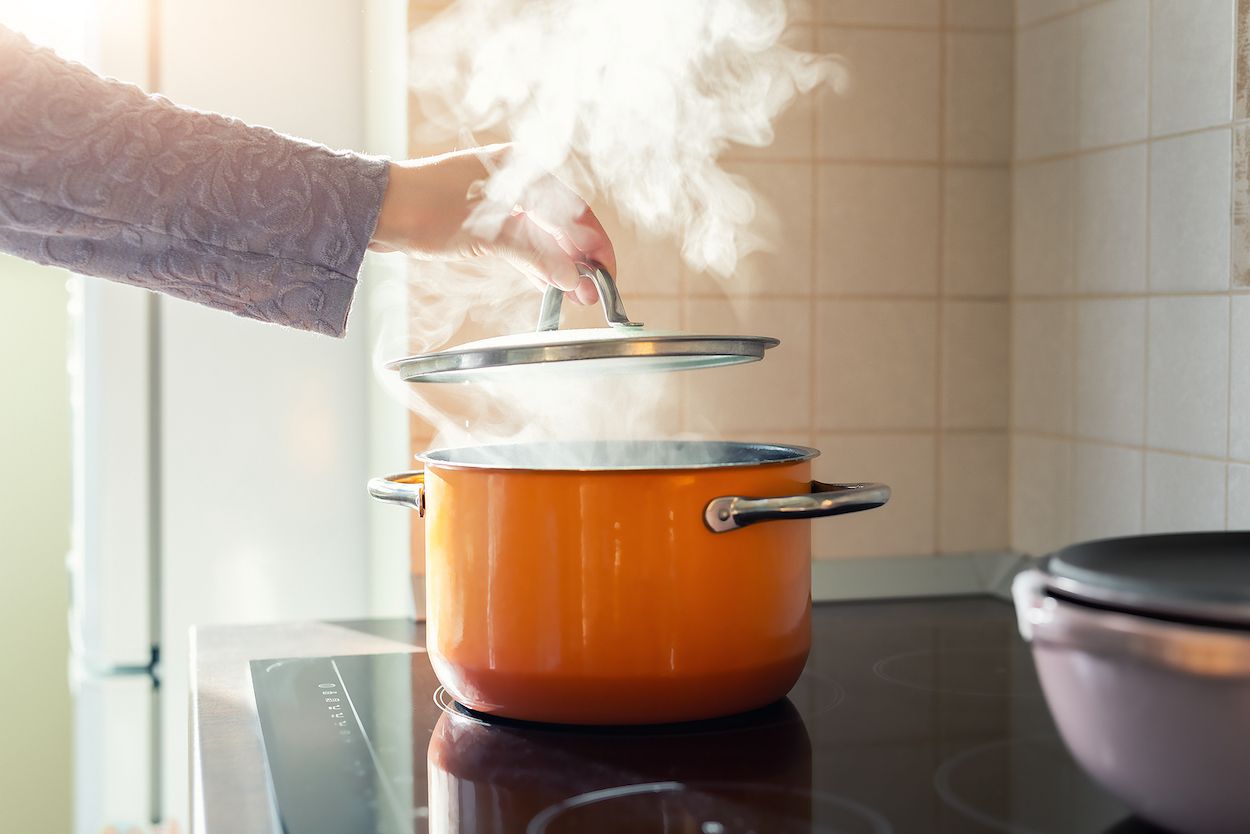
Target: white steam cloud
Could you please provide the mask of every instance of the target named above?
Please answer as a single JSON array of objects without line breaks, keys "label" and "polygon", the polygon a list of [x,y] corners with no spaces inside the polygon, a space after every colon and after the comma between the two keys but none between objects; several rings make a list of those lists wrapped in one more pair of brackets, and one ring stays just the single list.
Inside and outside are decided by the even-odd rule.
[{"label": "white steam cloud", "polygon": [[836,59],[797,51],[780,42],[787,19],[783,0],[462,0],[413,33],[410,84],[422,111],[418,139],[433,144],[460,135],[462,131],[501,132],[514,143],[516,153],[487,186],[489,195],[508,207],[545,171],[559,171],[579,189],[614,204],[621,216],[652,234],[677,237],[685,261],[693,268],[730,276],[739,258],[754,246],[743,232],[755,209],[750,191],[718,165],[718,158],[732,143],[762,147],[773,140],[773,120],[795,97],[826,81],[840,85],[845,75]]},{"label": "white steam cloud", "polygon": [[[486,207],[510,207],[547,172],[554,172],[598,208],[610,207],[617,216],[649,237],[674,240],[688,266],[731,282],[738,259],[762,244],[747,232],[756,208],[746,183],[722,169],[718,158],[733,145],[763,146],[772,143],[774,119],[798,96],[823,83],[842,84],[845,73],[836,59],[797,51],[782,42],[787,10],[780,0],[461,0],[413,32],[410,74],[416,144],[434,149],[490,141],[512,141],[513,150],[486,182]],[[556,439],[651,439],[679,435],[682,374],[653,374],[604,378],[528,375],[515,384],[409,385],[379,366],[386,357],[377,356],[380,374],[398,398],[434,428],[438,447]],[[491,259],[470,263],[413,263],[407,289],[409,349],[427,353],[466,339],[532,330],[540,301],[530,285],[503,261]],[[645,320],[630,303],[628,274],[620,282],[626,309]],[[563,223],[558,206],[541,206],[542,215]],[[488,227],[492,217],[475,216],[469,220]]]}]

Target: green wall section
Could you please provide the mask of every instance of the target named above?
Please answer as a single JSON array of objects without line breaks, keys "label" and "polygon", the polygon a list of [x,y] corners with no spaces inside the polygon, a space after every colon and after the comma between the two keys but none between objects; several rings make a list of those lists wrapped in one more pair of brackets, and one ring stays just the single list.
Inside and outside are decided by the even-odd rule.
[{"label": "green wall section", "polygon": [[0,736],[0,827],[7,831],[69,832],[71,828],[71,704],[68,682],[68,579],[64,561],[70,544],[70,418],[67,370],[67,272],[0,256],[0,441],[0,658],[14,709]]}]

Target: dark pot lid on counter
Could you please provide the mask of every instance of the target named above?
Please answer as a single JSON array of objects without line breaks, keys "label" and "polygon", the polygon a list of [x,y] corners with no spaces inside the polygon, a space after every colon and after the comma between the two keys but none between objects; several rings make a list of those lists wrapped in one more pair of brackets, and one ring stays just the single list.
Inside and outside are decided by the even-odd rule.
[{"label": "dark pot lid on counter", "polygon": [[611,276],[598,264],[580,264],[578,268],[583,277],[593,280],[598,290],[608,326],[573,330],[559,330],[562,292],[552,286],[544,295],[536,331],[475,341],[442,351],[403,358],[387,364],[407,382],[452,383],[515,379],[519,372],[605,374],[687,370],[753,362],[763,358],[765,351],[780,344],[778,339],[761,336],[687,333],[646,329],[642,324],[629,320]]},{"label": "dark pot lid on counter", "polygon": [[1058,551],[1046,559],[1047,587],[1056,596],[1109,609],[1172,620],[1202,624],[1250,628],[1250,532],[1213,532],[1139,536],[1101,540],[1074,545]]}]

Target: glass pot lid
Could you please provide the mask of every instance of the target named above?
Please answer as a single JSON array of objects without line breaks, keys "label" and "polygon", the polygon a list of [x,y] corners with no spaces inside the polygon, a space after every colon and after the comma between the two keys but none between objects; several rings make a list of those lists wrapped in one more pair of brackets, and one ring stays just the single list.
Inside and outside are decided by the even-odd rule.
[{"label": "glass pot lid", "polygon": [[578,272],[595,283],[608,327],[559,330],[563,292],[552,285],[544,293],[536,332],[476,340],[442,351],[417,355],[393,361],[386,366],[398,372],[404,381],[447,383],[513,378],[524,372],[588,374],[627,373],[686,370],[759,361],[767,349],[779,345],[779,339],[757,336],[692,334],[676,331],[652,330],[628,318],[611,275],[598,264],[578,264]]}]

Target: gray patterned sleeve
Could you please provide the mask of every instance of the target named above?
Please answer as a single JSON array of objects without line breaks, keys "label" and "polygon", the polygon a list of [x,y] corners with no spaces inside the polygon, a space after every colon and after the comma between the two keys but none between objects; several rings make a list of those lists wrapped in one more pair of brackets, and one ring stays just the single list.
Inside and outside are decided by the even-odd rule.
[{"label": "gray patterned sleeve", "polygon": [[103,78],[0,26],[0,249],[27,259],[141,286],[252,318],[338,336],[343,335],[360,265],[375,225],[389,174],[386,160],[332,150],[214,114],[182,108],[131,85]]}]

